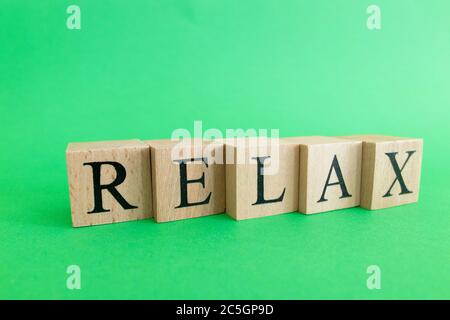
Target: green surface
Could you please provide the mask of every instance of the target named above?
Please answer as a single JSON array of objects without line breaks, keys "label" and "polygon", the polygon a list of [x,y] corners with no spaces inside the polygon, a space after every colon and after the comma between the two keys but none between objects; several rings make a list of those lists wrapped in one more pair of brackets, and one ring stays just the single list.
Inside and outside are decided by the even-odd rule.
[{"label": "green surface", "polygon": [[[446,1],[374,1],[382,10],[382,30],[371,31],[366,28],[366,8],[372,1],[167,0],[131,1],[43,1],[2,0],[0,15],[0,151],[0,298],[326,298],[450,298],[449,132],[450,82],[450,3]],[[278,128],[282,136],[305,135],[344,135],[360,133],[375,133],[425,138],[420,202],[372,212],[357,208],[309,216],[294,213],[236,223],[225,214],[158,225],[150,220],[75,229],[71,225],[64,151],[68,142],[139,138],[144,139],[169,138],[174,128],[193,128],[193,120],[202,120],[204,128]],[[82,30],[66,29],[66,8],[71,3],[79,4],[82,12]],[[82,290],[66,289],[66,268],[73,263],[81,267]],[[382,290],[366,289],[367,265],[378,264],[382,272]]]}]

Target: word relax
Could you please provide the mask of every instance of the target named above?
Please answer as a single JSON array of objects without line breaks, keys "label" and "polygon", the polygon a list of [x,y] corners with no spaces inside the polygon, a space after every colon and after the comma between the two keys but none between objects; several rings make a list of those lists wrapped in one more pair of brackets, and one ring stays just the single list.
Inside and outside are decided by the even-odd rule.
[{"label": "word relax", "polygon": [[[221,157],[244,154],[252,161],[244,162],[212,161],[208,155],[173,159],[173,148],[180,148],[176,141],[164,140],[135,140],[83,143],[70,143],[66,151],[73,226],[85,226],[149,218],[153,217],[158,222],[172,221],[226,212],[236,220],[246,219],[297,211],[308,214],[358,206],[368,209],[377,209],[417,202],[419,191],[423,140],[419,139],[372,135],[359,135],[340,137],[298,137],[284,138],[277,141],[276,148],[253,148],[245,144],[225,141],[212,145],[207,141],[200,148]],[[184,149],[198,149],[198,145],[183,143]],[[276,162],[276,170],[266,170]]]}]

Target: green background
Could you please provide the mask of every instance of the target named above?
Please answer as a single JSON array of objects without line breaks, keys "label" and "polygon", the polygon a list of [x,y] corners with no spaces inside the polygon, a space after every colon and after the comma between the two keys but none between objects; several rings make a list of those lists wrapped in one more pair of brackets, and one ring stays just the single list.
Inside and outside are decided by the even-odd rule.
[{"label": "green background", "polygon": [[[0,168],[0,298],[193,298],[267,298],[272,299],[349,298],[450,298],[449,132],[450,81],[450,4],[447,0],[421,1],[368,1],[170,0],[98,1],[2,0],[0,15]],[[139,138],[144,139],[169,138],[174,128],[192,129],[194,120],[203,120],[203,128],[279,128],[282,136],[319,135],[344,135],[364,132],[425,138],[420,202],[373,212],[355,208],[308,216],[297,213],[236,222],[224,214],[158,225],[150,220],[74,229],[71,223],[64,150],[69,142]],[[382,9],[382,30],[366,29],[366,7],[374,2]],[[82,290],[66,289],[66,267],[72,264],[81,266]],[[66,7],[72,3],[81,7],[81,30],[66,29]],[[366,268],[375,263],[382,271],[382,290],[368,290]]]}]

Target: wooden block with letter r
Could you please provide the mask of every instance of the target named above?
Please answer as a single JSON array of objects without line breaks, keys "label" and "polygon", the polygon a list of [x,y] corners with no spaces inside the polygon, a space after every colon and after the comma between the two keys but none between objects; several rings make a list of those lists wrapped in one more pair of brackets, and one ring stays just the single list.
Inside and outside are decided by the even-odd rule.
[{"label": "wooden block with letter r", "polygon": [[306,214],[310,214],[351,207],[358,206],[360,202],[361,165],[362,147],[361,141],[353,141],[332,137],[315,136],[311,137],[301,137],[285,138],[290,141],[298,143],[300,146],[299,211]]},{"label": "wooden block with letter r", "polygon": [[296,211],[298,207],[298,183],[299,161],[299,145],[282,139],[266,138],[239,138],[239,139],[225,139],[226,151],[226,190],[227,194],[226,201],[226,211],[233,219],[240,220],[268,216]]},{"label": "wooden block with letter r", "polygon": [[341,137],[348,139],[363,141],[362,183],[361,190],[361,206],[368,209],[377,209],[395,206],[419,201],[418,200],[420,185],[421,166],[423,149],[423,139],[397,137],[377,135],[356,135]]},{"label": "wooden block with letter r", "polygon": [[150,171],[149,146],[138,140],[128,140],[126,141],[118,141],[71,143],[67,146],[66,155],[72,217],[73,226],[77,227],[111,223],[148,218],[152,216],[152,203]]},{"label": "wooden block with letter r", "polygon": [[180,141],[164,140],[148,140],[144,142],[150,146],[151,151],[153,198],[154,217],[157,222],[164,222],[204,216],[225,212],[225,170],[223,161],[224,151],[223,143],[219,143],[197,139],[185,139]]}]

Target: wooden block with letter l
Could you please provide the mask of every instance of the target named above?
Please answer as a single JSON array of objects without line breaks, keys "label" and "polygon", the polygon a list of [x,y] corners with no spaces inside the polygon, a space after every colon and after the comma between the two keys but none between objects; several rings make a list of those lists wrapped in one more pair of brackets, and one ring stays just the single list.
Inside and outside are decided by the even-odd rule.
[{"label": "wooden block with letter l", "polygon": [[70,143],[67,148],[66,155],[72,217],[73,226],[77,227],[111,223],[148,218],[152,216],[152,203],[150,170],[149,147],[139,140],[129,140],[125,141],[90,142],[80,143]]},{"label": "wooden block with letter l", "polygon": [[180,141],[164,140],[148,140],[144,142],[150,146],[151,152],[153,197],[154,218],[158,222],[164,222],[204,216],[225,212],[225,170],[223,161],[224,151],[223,143],[219,143],[197,139],[185,139]]},{"label": "wooden block with letter l", "polygon": [[240,220],[268,216],[297,211],[298,207],[298,182],[299,160],[299,148],[298,144],[288,142],[283,139],[263,138],[225,139],[226,151],[226,211],[233,219]]},{"label": "wooden block with letter l", "polygon": [[354,136],[347,136],[342,138],[363,141],[363,152],[361,198],[361,206],[368,209],[377,209],[390,207],[410,203],[417,202],[419,194],[422,157],[423,149],[423,139],[397,137],[377,135],[356,135]]},{"label": "wooden block with letter l", "polygon": [[299,210],[301,213],[310,214],[358,206],[360,202],[362,143],[359,141],[353,141],[332,137],[314,136],[316,137],[299,137],[287,138],[287,140],[299,143],[300,147],[299,200]]}]

